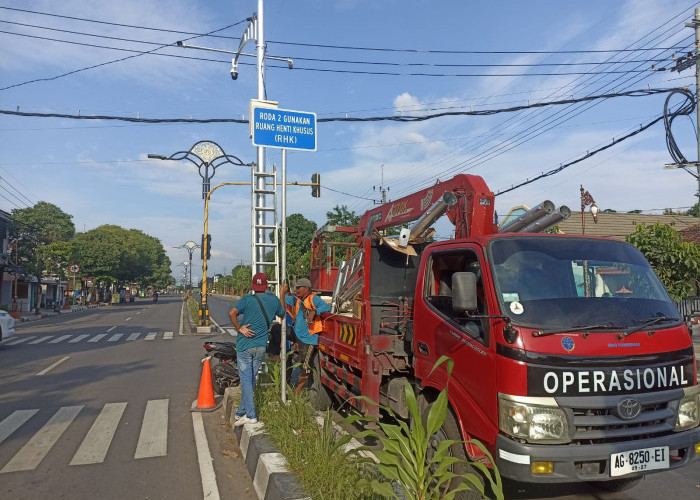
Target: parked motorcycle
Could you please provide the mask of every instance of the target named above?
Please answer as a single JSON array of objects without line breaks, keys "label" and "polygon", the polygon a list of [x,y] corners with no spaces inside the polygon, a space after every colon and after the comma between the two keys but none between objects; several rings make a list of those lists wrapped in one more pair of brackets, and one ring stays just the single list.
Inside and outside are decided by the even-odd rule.
[{"label": "parked motorcycle", "polygon": [[238,373],[236,348],[234,342],[204,342],[204,348],[209,356],[217,359],[218,362],[213,366],[213,382],[215,393],[221,395],[227,387],[234,387],[240,385],[240,379]]}]

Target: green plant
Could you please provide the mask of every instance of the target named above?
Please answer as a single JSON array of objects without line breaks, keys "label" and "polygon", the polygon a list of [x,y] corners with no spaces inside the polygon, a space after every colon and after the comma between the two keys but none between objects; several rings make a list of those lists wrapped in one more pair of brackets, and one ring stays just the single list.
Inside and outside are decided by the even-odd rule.
[{"label": "green plant", "polygon": [[189,311],[192,321],[196,323],[198,319],[199,305],[192,297],[191,295],[188,295],[187,300],[188,311]]},{"label": "green plant", "polygon": [[626,241],[637,247],[650,264],[673,300],[679,301],[698,292],[700,285],[700,248],[695,244],[683,241],[680,235],[672,227],[657,223],[650,226],[638,226],[633,233],[626,237]]},{"label": "green plant", "polygon": [[[492,472],[482,463],[468,461],[450,454],[450,447],[456,444],[464,445],[465,441],[445,439],[441,441],[431,457],[429,453],[430,437],[440,429],[447,415],[448,408],[447,385],[440,393],[430,408],[426,421],[423,421],[413,389],[409,383],[403,388],[412,423],[412,427],[397,417],[390,408],[379,405],[365,396],[356,397],[378,406],[392,416],[398,424],[379,422],[374,419],[356,415],[349,416],[341,423],[352,423],[362,420],[376,421],[385,436],[382,436],[373,430],[362,431],[355,436],[361,438],[370,436],[379,440],[383,446],[383,450],[374,452],[379,462],[377,466],[380,472],[388,481],[371,480],[371,486],[375,492],[385,497],[400,498],[394,490],[393,483],[398,482],[406,499],[416,500],[439,499],[453,499],[459,492],[476,490],[484,497],[484,486],[477,474],[471,472],[457,473],[452,471],[460,465],[468,466],[469,470],[478,469],[483,477],[487,479],[497,499],[503,499],[501,478],[492,456],[478,440],[466,441],[478,447],[488,458],[493,466]],[[454,361],[443,355],[434,365],[433,370],[443,363],[447,362],[448,379],[451,374]]]},{"label": "green plant", "polygon": [[[377,476],[364,458],[357,455],[357,451],[347,452],[343,447],[352,436],[340,435],[334,431],[330,414],[326,413],[321,427],[313,417],[314,411],[305,393],[298,395],[288,385],[287,389],[288,398],[285,405],[280,400],[280,384],[257,383],[255,394],[255,404],[260,418],[264,423],[266,432],[287,460],[289,470],[295,474],[303,486],[304,491],[314,499],[333,500],[365,500],[380,497],[372,491],[369,478]],[[279,377],[280,371],[278,366],[268,366],[269,381]]]}]

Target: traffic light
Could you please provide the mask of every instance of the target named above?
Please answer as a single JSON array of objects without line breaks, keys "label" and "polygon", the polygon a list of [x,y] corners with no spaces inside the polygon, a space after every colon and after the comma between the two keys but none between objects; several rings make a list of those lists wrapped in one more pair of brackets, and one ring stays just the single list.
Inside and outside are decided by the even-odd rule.
[{"label": "traffic light", "polygon": [[[206,237],[206,258],[209,259],[211,258],[211,234],[207,234]],[[202,236],[200,248],[200,257],[203,261],[204,259],[204,252],[205,242],[204,240],[205,236],[203,233]]]},{"label": "traffic light", "polygon": [[318,173],[314,173],[311,178],[312,188],[312,197],[316,197],[316,198],[320,197],[320,174]]}]

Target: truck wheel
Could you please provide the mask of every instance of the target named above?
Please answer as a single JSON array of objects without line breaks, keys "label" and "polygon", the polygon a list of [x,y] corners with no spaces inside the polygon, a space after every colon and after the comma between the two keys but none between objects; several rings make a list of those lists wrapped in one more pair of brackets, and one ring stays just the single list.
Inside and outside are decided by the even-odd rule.
[{"label": "truck wheel", "polygon": [[[460,441],[462,438],[459,426],[453,412],[448,408],[445,420],[440,428],[429,439],[426,460],[430,461],[437,450],[440,443],[447,439]],[[459,463],[454,465],[450,470],[456,474],[472,474],[476,476],[483,485],[484,480],[479,471],[468,464],[464,463]],[[483,498],[481,494],[478,490],[459,491],[455,497],[460,500],[480,500]],[[458,443],[449,448],[448,456],[454,456],[463,460],[468,460],[463,443]],[[430,409],[430,404],[423,404],[421,415],[424,425],[427,421],[427,417]],[[455,478],[453,485],[459,484]]]},{"label": "truck wheel", "polygon": [[332,400],[326,387],[321,383],[320,376],[320,362],[319,355],[317,352],[314,357],[312,373],[310,375],[310,379],[307,383],[309,400],[312,405],[316,410],[323,411],[328,410],[332,404]]},{"label": "truck wheel", "polygon": [[624,478],[607,481],[598,481],[592,483],[595,487],[601,490],[611,492],[618,492],[627,490],[639,484],[643,480],[645,476],[641,476],[637,477],[629,478]]}]

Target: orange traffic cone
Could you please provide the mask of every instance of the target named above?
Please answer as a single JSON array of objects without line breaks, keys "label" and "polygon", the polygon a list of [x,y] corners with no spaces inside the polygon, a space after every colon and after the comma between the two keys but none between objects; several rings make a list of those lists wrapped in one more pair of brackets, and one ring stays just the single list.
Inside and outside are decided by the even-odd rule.
[{"label": "orange traffic cone", "polygon": [[210,358],[206,357],[203,361],[203,365],[199,388],[198,399],[192,403],[191,411],[212,411],[218,408],[222,403],[216,404],[214,395],[213,384],[211,376]]}]

